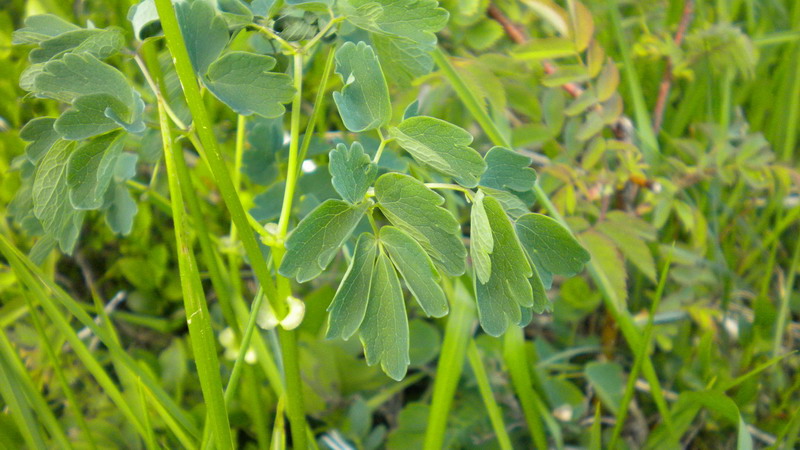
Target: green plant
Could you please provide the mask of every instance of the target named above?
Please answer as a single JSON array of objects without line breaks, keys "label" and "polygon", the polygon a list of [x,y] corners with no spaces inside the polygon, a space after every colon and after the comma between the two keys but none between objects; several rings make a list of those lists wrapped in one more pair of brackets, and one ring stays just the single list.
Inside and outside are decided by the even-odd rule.
[{"label": "green plant", "polygon": [[57,2],[9,0],[0,17],[0,119],[0,211],[12,220],[0,220],[0,440],[14,445],[74,447],[443,448],[530,447],[793,446],[800,431],[796,354],[798,260],[795,152],[800,78],[795,74],[800,7],[790,0],[560,1],[172,0]]},{"label": "green plant", "polygon": [[[502,335],[509,326],[525,326],[534,314],[551,309],[545,290],[554,275],[576,275],[589,257],[568,231],[548,216],[526,212],[536,181],[530,158],[503,147],[493,147],[483,155],[470,147],[474,137],[461,127],[420,113],[419,101],[412,102],[400,116],[391,98],[386,75],[400,86],[434,68],[435,33],[445,25],[449,14],[434,2],[369,4],[357,2],[291,2],[282,7],[261,2],[220,4],[218,11],[203,1],[175,3],[146,0],[132,7],[129,16],[138,44],[129,49],[119,28],[80,28],[51,15],[31,16],[14,35],[14,43],[34,45],[19,84],[34,96],[64,102],[69,107],[57,117],[37,117],[25,124],[19,136],[30,143],[18,161],[23,181],[9,212],[29,234],[40,235],[30,255],[39,262],[57,245],[63,253],[74,253],[87,211],[101,211],[113,233],[129,235],[138,208],[130,193],[131,179],[144,170],[152,173],[149,189],[155,189],[162,152],[144,145],[151,132],[161,133],[169,196],[186,318],[208,418],[203,440],[214,439],[218,448],[233,446],[211,321],[193,243],[196,238],[227,324],[243,342],[251,341],[253,316],[266,329],[278,327],[287,410],[295,447],[306,447],[306,429],[295,330],[303,321],[302,285],[324,274],[343,247],[350,263],[329,306],[328,338],[360,337],[368,365],[379,364],[392,379],[404,379],[409,363],[409,323],[400,277],[418,306],[411,314],[438,318],[447,315],[450,307],[442,285],[471,280],[481,327],[492,336]],[[267,301],[250,313],[250,325],[244,328],[235,315],[234,300],[248,295],[236,278],[242,259],[231,257],[228,277],[220,265],[223,248],[204,222],[202,206],[193,187],[195,175],[186,166],[183,144],[188,141],[211,173],[235,227],[226,246],[242,246]],[[238,173],[234,182],[207,105],[213,96],[238,114],[234,166],[249,174],[256,170],[271,174],[270,187],[252,200],[262,208],[245,212]],[[281,134],[284,103],[290,103],[288,149],[272,148],[273,154],[251,156],[244,167],[248,120],[274,128],[266,132]],[[326,61],[312,112],[302,112],[307,70],[315,60]],[[329,155],[310,148],[327,145],[313,133],[320,119],[344,125]],[[315,181],[330,187],[304,191],[301,162],[316,162]],[[342,85],[332,94],[338,116],[332,117],[323,102],[333,67]],[[468,214],[471,265],[462,238],[460,218]],[[183,94],[169,87],[178,78]],[[242,364],[241,356],[233,367],[236,375]],[[166,65],[158,53],[171,56]]]}]

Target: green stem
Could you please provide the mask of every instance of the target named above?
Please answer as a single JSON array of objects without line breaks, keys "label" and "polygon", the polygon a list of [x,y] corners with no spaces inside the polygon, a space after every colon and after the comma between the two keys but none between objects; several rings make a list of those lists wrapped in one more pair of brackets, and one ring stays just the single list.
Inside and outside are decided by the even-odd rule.
[{"label": "green stem", "polygon": [[479,351],[474,340],[470,340],[467,352],[468,359],[473,372],[476,378],[481,396],[484,402],[485,408],[488,414],[500,448],[504,450],[509,450],[513,448],[503,420],[502,412],[495,399],[492,392],[488,376],[483,364]]},{"label": "green stem", "polygon": [[635,392],[635,384],[642,366],[645,356],[649,354],[649,350],[652,339],[652,335],[654,326],[654,318],[658,310],[665,287],[671,263],[672,253],[668,253],[653,300],[642,340],[642,347],[634,360],[634,364],[629,374],[625,392],[622,400],[619,406],[617,415],[608,448],[615,449],[627,416],[628,408]]},{"label": "green stem", "polygon": [[[437,66],[441,69],[445,76],[452,85],[465,107],[472,113],[473,117],[479,124],[491,141],[498,145],[511,149],[512,145],[501,133],[486,112],[481,102],[472,94],[469,88],[450,62],[447,56],[439,47],[431,53]],[[463,93],[469,93],[469,95],[463,95]]]},{"label": "green stem", "polygon": [[299,162],[297,170],[299,178],[299,173],[302,168],[302,163],[305,159],[311,142],[316,124],[323,111],[323,104],[329,79],[333,71],[336,47],[334,46],[329,50],[321,79],[320,79],[311,117],[309,119],[305,130],[298,160]]},{"label": "green stem", "polygon": [[[469,341],[470,341],[474,325],[474,304],[465,287],[457,284],[455,290],[448,279],[442,278],[442,285],[450,303],[450,313],[448,317],[441,351],[438,358],[436,377],[434,378],[433,393],[424,443],[424,450],[440,450],[443,446],[449,413],[462,371]],[[456,283],[462,283],[457,278]]]},{"label": "green stem", "polygon": [[[173,57],[176,72],[183,88],[186,101],[190,111],[210,169],[233,221],[239,230],[248,230],[248,222],[245,212],[224,162],[205,106],[177,20],[174,9],[170,0],[155,0],[158,13],[169,49]],[[285,314],[287,305],[277,297],[276,288],[268,267],[255,236],[251,233],[242,232],[241,240],[256,276],[273,308],[281,318]]]},{"label": "green stem", "polygon": [[282,38],[276,33],[272,30],[266,27],[258,26],[257,29],[268,37],[278,42],[285,50],[291,54],[295,54],[297,52],[297,48]]},{"label": "green stem", "polygon": [[380,128],[378,128],[377,131],[381,140],[379,146],[373,159],[373,164],[378,164],[386,145],[388,142]]},{"label": "green stem", "polygon": [[[302,54],[296,53],[294,57],[294,80],[295,93],[292,101],[289,156],[286,186],[278,227],[277,241],[279,245],[272,248],[272,256],[275,267],[279,267],[285,252],[284,242],[288,231],[295,191],[299,174],[299,138],[302,95],[303,59]],[[301,376],[300,376],[296,333],[279,327],[278,331],[283,361],[287,408],[293,443],[296,449],[304,449],[307,445],[307,439]],[[282,276],[277,274],[279,296],[283,304],[291,292],[290,281]],[[283,318],[286,313],[277,315]]]},{"label": "green stem", "polygon": [[299,143],[300,119],[302,104],[302,87],[303,65],[303,56],[300,54],[295,54],[293,60],[294,75],[293,77],[295,92],[292,102],[292,106],[290,124],[290,134],[291,138],[289,152],[289,156],[287,172],[286,187],[284,194],[283,205],[278,225],[278,238],[280,243],[284,240],[288,231],[289,220],[291,215],[293,201],[298,178],[299,166]]},{"label": "green stem", "polygon": [[315,36],[302,47],[299,53],[308,53],[311,48],[322,38],[330,31],[332,27],[343,20],[345,18],[332,18]]},{"label": "green stem", "polygon": [[780,303],[773,342],[773,358],[779,355],[784,332],[789,315],[789,305],[794,286],[794,282],[800,260],[800,237],[796,242],[791,263],[786,280],[785,285],[781,287]]},{"label": "green stem", "polygon": [[215,437],[218,449],[233,448],[233,441],[222,389],[215,339],[196,262],[190,245],[181,186],[176,166],[184,158],[173,151],[170,124],[163,106],[163,100],[159,98],[158,105],[163,146],[170,191],[180,275],[188,326],[203,397],[208,407],[208,415],[211,429]]},{"label": "green stem", "polygon": [[653,129],[648,108],[642,92],[642,88],[629,47],[625,39],[621,16],[617,0],[613,0],[609,6],[612,30],[621,54],[626,82],[633,102],[636,125],[641,142],[643,154],[646,162],[651,165],[657,162],[660,155],[659,144]]},{"label": "green stem", "polygon": [[524,336],[521,328],[512,326],[506,332],[504,336],[503,356],[511,379],[512,385],[520,402],[531,436],[537,448],[543,449],[548,448],[547,440],[541,420],[537,411],[540,402],[532,386],[532,381],[524,345]]},{"label": "green stem", "polygon": [[445,183],[425,183],[425,186],[431,189],[437,189],[452,190],[461,192],[465,194],[470,201],[474,198],[474,194],[471,190],[457,185]]}]

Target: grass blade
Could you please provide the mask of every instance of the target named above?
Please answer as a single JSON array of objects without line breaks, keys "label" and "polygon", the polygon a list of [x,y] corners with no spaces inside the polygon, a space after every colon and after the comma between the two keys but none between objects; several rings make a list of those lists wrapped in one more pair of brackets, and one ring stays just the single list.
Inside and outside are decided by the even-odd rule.
[{"label": "grass blade", "polygon": [[479,352],[474,340],[471,340],[467,350],[467,354],[470,365],[475,375],[484,405],[488,414],[500,448],[504,450],[509,450],[513,448],[504,423],[502,412],[495,399],[492,392],[490,383]]},{"label": "grass blade", "polygon": [[461,281],[457,279],[455,288],[448,280],[443,278],[442,285],[451,305],[450,313],[448,317],[442,347],[437,364],[436,376],[434,380],[433,391],[427,429],[425,434],[424,449],[429,450],[437,450],[443,447],[447,421],[454,394],[457,388],[463,367],[468,345],[474,328],[474,303]]},{"label": "grass blade", "polygon": [[181,184],[176,169],[177,159],[183,157],[173,152],[170,124],[163,105],[163,100],[159,98],[158,105],[162,138],[171,198],[176,243],[183,296],[193,353],[203,396],[208,408],[209,425],[214,435],[218,449],[234,448],[223,392],[215,339],[200,277],[191,247],[187,226]]}]

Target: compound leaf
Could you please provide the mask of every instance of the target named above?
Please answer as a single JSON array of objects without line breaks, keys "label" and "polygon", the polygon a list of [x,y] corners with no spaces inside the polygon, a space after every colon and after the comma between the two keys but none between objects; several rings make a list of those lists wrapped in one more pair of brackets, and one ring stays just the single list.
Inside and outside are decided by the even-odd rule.
[{"label": "compound leaf", "polygon": [[329,339],[337,337],[348,339],[356,333],[362,322],[367,309],[376,257],[377,245],[375,237],[369,233],[362,233],[359,237],[355,247],[352,260],[328,309],[330,313],[326,337]]},{"label": "compound leaf", "polygon": [[286,111],[282,104],[291,101],[294,91],[291,78],[287,74],[268,72],[275,66],[275,59],[269,56],[246,52],[234,51],[225,54],[209,66],[205,81],[206,86],[214,95],[237,113],[243,115],[257,114],[267,118],[273,118],[281,116]]},{"label": "compound leaf", "polygon": [[408,321],[402,291],[397,274],[386,254],[380,252],[374,270],[367,309],[360,331],[360,337],[365,353],[365,358],[368,365],[376,365],[379,361],[383,370],[389,377],[399,381],[405,376],[410,361],[409,354],[409,338]]},{"label": "compound leaf", "polygon": [[380,64],[372,48],[362,41],[357,44],[348,41],[336,51],[336,71],[340,76],[344,84],[341,92],[334,92],[333,97],[343,121],[347,129],[354,132],[360,132],[375,129],[386,124],[391,118],[391,106],[388,89]]},{"label": "compound leaf", "polygon": [[339,200],[329,199],[322,203],[312,211],[298,224],[285,243],[287,250],[279,270],[280,274],[288,278],[295,278],[299,282],[305,282],[317,277],[326,268],[345,241],[349,238],[358,223],[371,203],[367,201],[355,206]]},{"label": "compound leaf", "polygon": [[391,136],[418,161],[454,178],[458,183],[466,187],[475,187],[486,168],[486,164],[478,152],[469,147],[473,139],[472,135],[464,129],[443,120],[425,116],[416,116],[405,120],[390,130]]},{"label": "compound leaf", "polygon": [[476,279],[476,295],[479,319],[483,329],[492,336],[498,336],[504,332],[509,325],[520,323],[522,318],[520,307],[530,307],[534,305],[532,288],[529,279],[533,276],[532,269],[518,240],[512,224],[499,202],[491,197],[485,197],[483,201],[494,241],[491,257],[491,275],[487,283],[483,283]]},{"label": "compound leaf", "polygon": [[536,172],[530,167],[531,159],[512,150],[502,147],[494,147],[486,153],[484,159],[486,162],[487,168],[481,177],[480,182],[481,185],[497,189],[508,189],[519,192],[526,192],[533,188],[537,178]]},{"label": "compound leaf", "polygon": [[375,184],[375,193],[380,209],[391,223],[404,231],[417,240],[444,272],[453,276],[459,276],[465,272],[466,250],[462,241],[459,223],[451,213],[439,206],[444,202],[443,198],[428,188],[421,182],[410,176],[397,173],[387,173],[378,178]]},{"label": "compound leaf", "polygon": [[329,154],[329,170],[332,177],[331,181],[335,189],[343,199],[350,203],[355,204],[363,200],[365,195],[377,176],[377,167],[366,153],[359,142],[353,142],[349,148],[344,144],[338,144]]},{"label": "compound leaf", "polygon": [[383,246],[387,251],[394,265],[402,276],[408,288],[426,314],[433,317],[442,317],[447,314],[449,308],[444,293],[438,283],[439,274],[430,258],[421,245],[406,233],[398,228],[391,226],[386,226],[380,229],[380,240]]},{"label": "compound leaf", "polygon": [[67,165],[67,184],[69,188],[69,198],[73,208],[91,210],[100,208],[104,203],[106,192],[111,182],[118,157],[122,150],[123,144],[122,133],[111,133],[91,140],[80,146],[70,155]]}]

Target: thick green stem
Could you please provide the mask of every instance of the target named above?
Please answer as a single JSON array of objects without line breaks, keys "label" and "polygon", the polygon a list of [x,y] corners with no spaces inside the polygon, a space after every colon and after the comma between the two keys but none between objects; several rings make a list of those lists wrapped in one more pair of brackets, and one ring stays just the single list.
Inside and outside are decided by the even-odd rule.
[{"label": "thick green stem", "polygon": [[[291,139],[290,143],[286,185],[283,203],[279,221],[277,238],[279,245],[272,248],[272,254],[275,267],[279,267],[285,252],[284,242],[287,234],[299,172],[299,140],[302,93],[303,59],[302,54],[294,53],[294,83],[295,91],[292,103],[290,133]],[[299,368],[296,333],[279,327],[279,335],[284,369],[287,409],[294,447],[298,449],[304,449],[307,445],[307,439],[301,376]],[[277,275],[278,285],[278,294],[283,302],[291,293],[290,281],[281,275]],[[282,317],[286,314],[279,314],[278,317]]]},{"label": "thick green stem", "polygon": [[285,239],[287,233],[298,176],[299,158],[299,143],[300,119],[302,104],[302,87],[303,65],[303,58],[301,54],[294,54],[293,74],[295,93],[293,97],[290,124],[290,134],[291,138],[290,143],[287,173],[286,186],[284,193],[284,199],[278,226],[278,233],[279,243]]},{"label": "thick green stem", "polygon": [[169,183],[182,290],[193,352],[204,400],[208,405],[210,428],[215,436],[218,449],[233,448],[233,440],[224,399],[214,336],[199,274],[189,240],[181,186],[176,166],[183,157],[173,152],[170,126],[163,104],[163,100],[159,98],[158,106],[163,145]]},{"label": "thick green stem", "polygon": [[[177,20],[174,9],[170,0],[155,0],[156,6],[169,49],[173,57],[176,72],[183,88],[186,101],[190,111],[210,169],[224,201],[231,215],[231,219],[239,230],[248,230],[247,217],[225,164],[208,115]],[[286,313],[286,304],[278,299],[275,285],[258,243],[253,233],[241,232],[241,240],[256,276],[273,308],[280,317]]]}]

